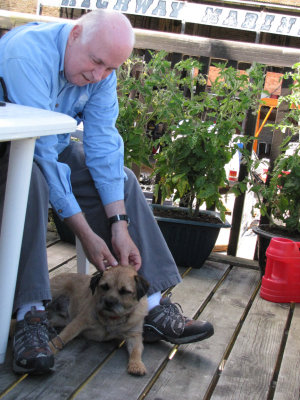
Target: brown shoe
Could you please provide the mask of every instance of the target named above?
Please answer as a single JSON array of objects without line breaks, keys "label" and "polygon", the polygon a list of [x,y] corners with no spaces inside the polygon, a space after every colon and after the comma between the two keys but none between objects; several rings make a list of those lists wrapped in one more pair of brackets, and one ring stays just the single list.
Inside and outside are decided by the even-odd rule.
[{"label": "brown shoe", "polygon": [[54,356],[48,344],[49,340],[48,329],[48,323],[47,316],[45,311],[39,311],[32,307],[31,311],[27,312],[24,318],[24,320],[17,322],[14,336],[13,345],[14,356],[13,367],[14,372],[21,374],[27,373],[34,374],[43,374],[49,372],[54,365]]}]

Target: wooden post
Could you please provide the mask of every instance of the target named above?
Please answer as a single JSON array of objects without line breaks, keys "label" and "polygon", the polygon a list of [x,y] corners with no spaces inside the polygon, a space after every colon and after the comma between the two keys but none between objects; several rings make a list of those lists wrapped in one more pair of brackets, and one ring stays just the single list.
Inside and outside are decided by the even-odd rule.
[{"label": "wooden post", "polygon": [[[227,254],[232,256],[236,256],[237,251],[241,225],[243,210],[245,199],[245,192],[236,197],[233,210],[232,217],[232,225],[230,233],[228,248]],[[255,115],[253,115],[253,110],[249,109],[247,114],[245,128],[245,134],[250,136],[254,136],[255,131],[256,119]],[[239,174],[238,180],[241,181],[247,176],[248,172],[246,165],[241,164]],[[249,143],[249,151],[252,151],[252,143]]]},{"label": "wooden post", "polygon": [[[274,129],[271,146],[270,157],[270,163],[266,183],[266,185],[269,185],[270,177],[274,167],[274,163],[276,159],[280,153],[280,147],[284,139],[288,133],[284,134],[279,130]],[[275,124],[279,123],[283,118],[286,113],[289,112],[289,103],[283,102],[278,106],[276,115]],[[292,78],[288,79],[284,79],[282,83],[281,96],[288,95],[291,91],[290,86],[292,83]],[[261,216],[260,220],[260,224],[268,224],[269,222],[267,216]],[[285,68],[284,73],[292,71],[292,68]]]}]

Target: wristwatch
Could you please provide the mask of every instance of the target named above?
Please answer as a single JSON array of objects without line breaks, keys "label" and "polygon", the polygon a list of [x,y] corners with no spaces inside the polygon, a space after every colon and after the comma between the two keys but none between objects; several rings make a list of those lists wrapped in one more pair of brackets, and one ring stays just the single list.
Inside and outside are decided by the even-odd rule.
[{"label": "wristwatch", "polygon": [[109,218],[108,219],[110,226],[114,223],[120,221],[126,221],[129,226],[130,220],[127,214],[118,214],[116,215],[115,215]]}]

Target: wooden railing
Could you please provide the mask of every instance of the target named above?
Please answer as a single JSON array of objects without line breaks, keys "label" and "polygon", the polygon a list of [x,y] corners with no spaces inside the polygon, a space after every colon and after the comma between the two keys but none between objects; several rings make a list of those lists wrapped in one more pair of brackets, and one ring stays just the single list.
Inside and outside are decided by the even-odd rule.
[{"label": "wooden railing", "polygon": [[[147,30],[135,29],[136,40],[135,47],[138,49],[143,49],[164,50],[171,53],[172,52],[180,53],[185,55],[198,57],[202,56],[206,57],[231,60],[250,63],[257,62],[271,66],[284,67],[292,67],[295,63],[300,61],[300,49],[285,47],[226,40],[207,38],[188,35]],[[59,18],[28,14],[19,13],[0,10],[0,29],[8,29],[32,21],[58,22],[63,20]],[[64,20],[69,22],[71,20]]]}]

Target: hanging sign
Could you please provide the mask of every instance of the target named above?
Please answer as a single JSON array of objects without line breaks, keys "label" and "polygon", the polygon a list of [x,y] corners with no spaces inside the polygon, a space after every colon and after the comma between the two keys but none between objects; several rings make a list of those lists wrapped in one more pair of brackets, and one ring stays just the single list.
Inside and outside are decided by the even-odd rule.
[{"label": "hanging sign", "polygon": [[54,6],[95,10],[93,9],[99,9],[116,10],[128,14],[179,20],[185,22],[214,26],[258,32],[264,32],[276,34],[300,37],[300,17],[262,11],[254,11],[215,6],[188,2],[184,1],[162,0],[41,0],[39,4]]}]

